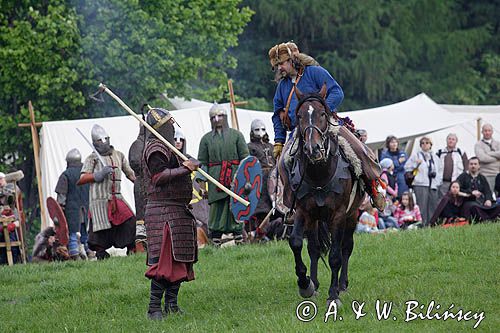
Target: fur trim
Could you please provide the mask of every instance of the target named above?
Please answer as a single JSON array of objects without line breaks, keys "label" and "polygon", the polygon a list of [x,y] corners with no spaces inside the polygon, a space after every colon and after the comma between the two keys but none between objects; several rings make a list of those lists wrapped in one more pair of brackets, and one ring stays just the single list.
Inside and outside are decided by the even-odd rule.
[{"label": "fur trim", "polygon": [[340,136],[338,136],[339,145],[344,152],[348,160],[348,161],[351,165],[353,167],[355,176],[358,178],[361,176],[362,172],[362,168],[360,159],[359,159],[350,145],[346,139]]}]

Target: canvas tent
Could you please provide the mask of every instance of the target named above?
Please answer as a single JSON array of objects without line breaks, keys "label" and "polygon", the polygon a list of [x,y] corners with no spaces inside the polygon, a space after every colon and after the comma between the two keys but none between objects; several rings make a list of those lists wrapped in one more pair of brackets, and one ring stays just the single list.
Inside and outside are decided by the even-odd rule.
[{"label": "canvas tent", "polygon": [[[468,157],[474,156],[474,146],[478,139],[478,132],[483,124],[488,123],[492,125],[494,129],[494,137],[498,138],[500,131],[500,106],[490,105],[439,105],[454,116],[466,120],[459,124],[427,135],[432,139],[434,144],[433,149],[435,151],[446,146],[446,138],[449,133],[454,133],[458,136],[458,141],[457,145],[462,151],[466,152]],[[413,152],[417,151],[419,147],[416,144],[413,148]]]},{"label": "canvas tent", "polygon": [[[78,148],[84,158],[91,153],[91,149],[76,131],[77,127],[90,138],[91,127],[97,123],[104,127],[110,136],[112,145],[127,156],[129,148],[138,135],[139,127],[138,121],[131,116],[122,116],[94,119],[56,121],[44,122],[40,132],[41,140],[41,151],[42,186],[45,200],[47,196],[55,196],[54,189],[60,174],[65,168],[65,155],[71,148]],[[420,94],[410,99],[394,104],[381,107],[358,111],[344,112],[341,116],[348,116],[353,119],[357,127],[366,129],[368,133],[368,141],[373,149],[382,147],[387,135],[393,134],[405,141],[419,136],[437,131],[461,123],[466,119],[451,113],[431,100],[426,94]],[[179,99],[170,101],[174,104],[184,109],[172,111],[187,140],[187,153],[196,157],[198,152],[198,145],[202,136],[211,129],[208,117],[208,112],[212,104],[198,100],[187,101]],[[274,139],[271,117],[273,113],[267,112],[238,109],[238,118],[241,131],[249,142],[250,125],[253,120],[258,118],[263,120],[266,125],[272,143]],[[122,185],[122,193],[127,201],[133,205],[133,184],[126,179]],[[228,110],[229,124],[231,124],[229,104],[221,104]]]},{"label": "canvas tent", "polygon": [[[77,132],[77,127],[90,139],[91,128],[94,124],[98,124],[105,128],[111,139],[111,144],[128,158],[128,152],[132,143],[137,137],[139,130],[139,123],[134,117],[130,116],[113,117],[92,119],[54,121],[44,122],[40,133],[40,141],[41,145],[40,154],[42,177],[43,203],[49,195],[55,198],[56,194],[54,190],[59,176],[66,167],[65,157],[68,151],[73,148],[79,149],[84,160],[91,152],[91,148]],[[212,104],[206,103],[193,108],[171,111],[187,139],[187,153],[195,157],[198,153],[198,145],[201,137],[211,129],[208,112]],[[250,125],[253,119],[260,118],[266,123],[270,137],[270,141],[274,139],[271,120],[271,114],[266,112],[238,109],[238,117],[241,131],[249,142]],[[133,208],[133,184],[125,179],[122,184],[122,193]],[[231,123],[231,116],[229,110],[229,104],[222,104],[228,111],[229,123]],[[51,222],[47,215],[47,221]]]}]

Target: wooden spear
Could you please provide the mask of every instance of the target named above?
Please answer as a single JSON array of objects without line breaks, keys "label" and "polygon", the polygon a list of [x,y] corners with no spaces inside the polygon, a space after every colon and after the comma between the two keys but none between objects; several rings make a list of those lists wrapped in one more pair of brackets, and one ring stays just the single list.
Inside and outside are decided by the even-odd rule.
[{"label": "wooden spear", "polygon": [[[133,111],[117,96],[105,85],[102,83],[100,83],[99,88],[100,92],[105,92],[118,102],[126,111],[140,122],[160,140],[173,152],[185,161],[189,159],[181,152],[177,149],[162,136],[152,127],[145,121]],[[224,192],[244,205],[248,207],[249,202],[228,189],[202,169],[200,168],[197,170],[205,177]]]}]

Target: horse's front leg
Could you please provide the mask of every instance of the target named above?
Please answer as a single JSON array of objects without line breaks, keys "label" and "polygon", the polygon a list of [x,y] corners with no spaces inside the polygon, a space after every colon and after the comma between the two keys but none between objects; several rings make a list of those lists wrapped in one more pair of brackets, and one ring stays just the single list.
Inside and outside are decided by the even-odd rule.
[{"label": "horse's front leg", "polygon": [[320,256],[320,249],[318,237],[318,232],[316,228],[316,231],[311,231],[313,230],[307,232],[307,239],[308,241],[307,246],[308,252],[310,259],[310,277],[315,286],[315,290],[319,290],[319,282],[317,277],[318,267],[318,263]]},{"label": "horse's front leg", "polygon": [[[342,243],[342,262],[339,285],[339,291],[342,292],[347,290],[348,286],[348,266],[349,260],[353,250],[354,244],[353,233],[354,235],[354,227],[345,227],[344,232]],[[355,222],[354,225],[355,227]]]},{"label": "horse's front leg", "polygon": [[331,238],[331,246],[329,256],[329,263],[331,270],[331,285],[330,283],[328,302],[334,301],[340,304],[338,285],[338,277],[339,271],[341,267],[342,257],[341,245],[342,237],[342,231],[340,228],[336,228],[336,230],[332,233]]},{"label": "horse's front leg", "polygon": [[294,226],[291,234],[289,240],[289,245],[293,252],[295,261],[295,272],[297,276],[298,280],[299,292],[301,296],[306,298],[312,296],[314,292],[314,285],[311,281],[309,277],[306,277],[307,269],[302,259],[301,255],[303,243],[304,227],[304,218],[300,214],[296,214],[294,222]]}]

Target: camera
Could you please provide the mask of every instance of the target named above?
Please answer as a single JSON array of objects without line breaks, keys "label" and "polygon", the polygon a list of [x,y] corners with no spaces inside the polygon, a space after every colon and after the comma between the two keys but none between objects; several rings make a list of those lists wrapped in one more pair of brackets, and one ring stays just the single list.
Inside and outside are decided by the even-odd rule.
[{"label": "camera", "polygon": [[429,178],[433,179],[434,178],[436,177],[436,172],[435,171],[431,171],[430,173],[429,171]]}]

